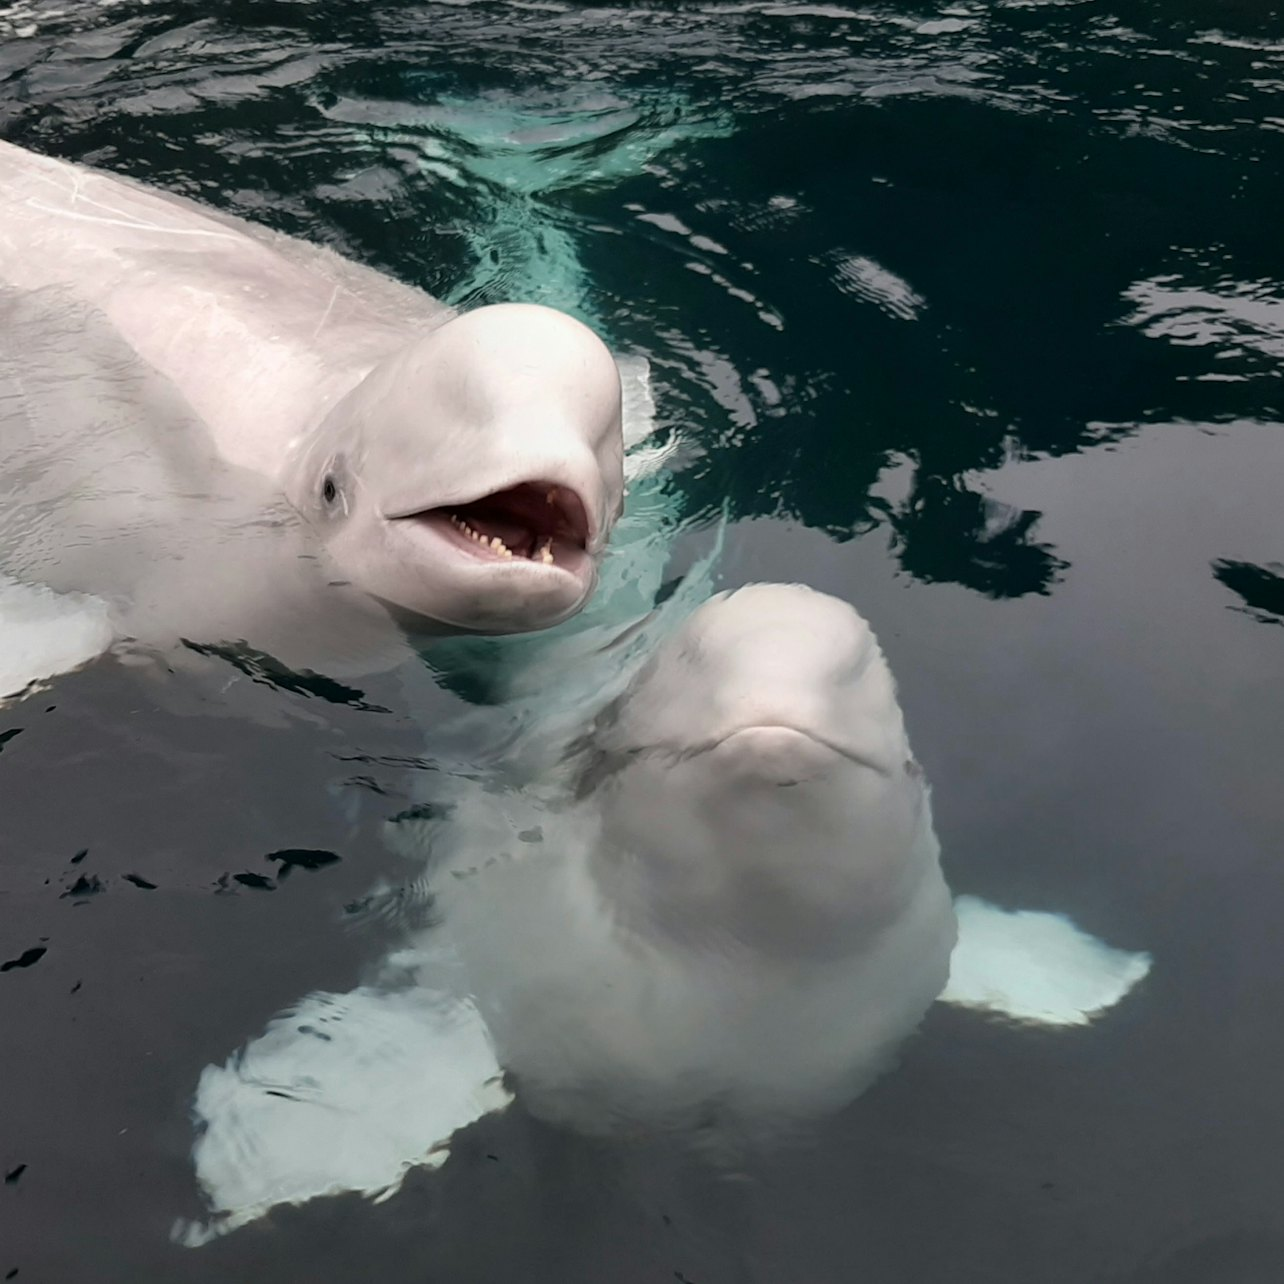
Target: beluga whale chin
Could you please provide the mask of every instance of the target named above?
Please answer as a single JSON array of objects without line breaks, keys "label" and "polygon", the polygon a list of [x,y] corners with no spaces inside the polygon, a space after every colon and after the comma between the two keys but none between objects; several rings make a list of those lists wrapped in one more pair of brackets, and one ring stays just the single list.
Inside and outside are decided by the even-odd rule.
[{"label": "beluga whale chin", "polygon": [[[0,142],[0,287],[20,292],[52,291],[101,315],[129,354],[174,386],[219,462],[264,479],[304,517],[322,543],[338,577],[384,603],[434,624],[465,631],[514,632],[545,628],[577,612],[594,589],[597,565],[622,501],[621,374],[613,355],[592,331],[564,313],[534,304],[497,304],[458,315],[430,296],[330,252],[137,183]],[[22,346],[14,342],[9,357],[21,367]]]},{"label": "beluga whale chin", "polygon": [[936,999],[1004,1017],[1004,1025],[1081,1026],[1122,999],[1150,970],[1149,956],[1106,947],[1058,914],[1005,911],[969,895],[952,902],[941,868],[925,778],[911,753],[890,670],[869,625],[846,603],[798,585],[753,585],[709,599],[659,645],[546,783],[507,793],[462,781],[448,817],[396,821],[393,841],[428,861],[410,893],[430,901],[431,925],[413,932],[367,984],[347,994],[311,994],[223,1065],[206,1068],[196,1090],[194,1164],[213,1219],[175,1227],[175,1238],[195,1246],[284,1204],[346,1190],[385,1197],[412,1166],[446,1163],[451,1133],[519,1098],[529,1112],[574,1130],[602,1135],[662,1130],[701,1143],[763,1144],[849,1103],[883,1073]]}]

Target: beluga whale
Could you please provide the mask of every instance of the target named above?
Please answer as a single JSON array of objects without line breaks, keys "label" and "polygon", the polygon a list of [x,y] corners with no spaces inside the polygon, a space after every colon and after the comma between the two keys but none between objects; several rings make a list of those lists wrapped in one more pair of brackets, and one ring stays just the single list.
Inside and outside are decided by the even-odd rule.
[{"label": "beluga whale", "polygon": [[[119,437],[126,420],[133,436],[125,457],[157,453],[186,473],[186,489],[171,503],[160,490],[145,496],[163,523],[181,506],[186,530],[199,523],[190,499],[213,471],[208,490],[263,494],[291,511],[333,580],[430,629],[498,633],[543,629],[573,615],[592,593],[602,552],[623,500],[622,367],[595,332],[563,312],[533,304],[494,304],[458,314],[428,295],[329,251],[135,182],[0,142],[0,286],[10,301],[4,337],[5,435],[0,444],[0,481],[13,476],[42,450],[41,432],[61,437],[46,461],[68,479],[79,463],[99,493],[115,467],[102,436]],[[47,407],[39,390],[57,390],[60,360],[73,372],[89,360],[118,422],[104,435],[91,397]],[[624,358],[625,382],[645,380],[645,370]],[[130,467],[124,467],[120,509],[129,509]],[[7,566],[0,546],[0,568],[21,583],[28,568]],[[94,593],[94,583],[63,584],[61,588]],[[71,496],[87,489],[73,479],[62,490]]]},{"label": "beluga whale", "polygon": [[526,1110],[557,1125],[598,1136],[660,1132],[689,1141],[711,1159],[772,1143],[851,1103],[884,1072],[937,1000],[1001,1017],[1005,1026],[1083,1027],[1120,1000],[1149,973],[1149,955],[1107,947],[1059,914],[1003,909],[969,895],[954,899],[943,875],[925,775],[911,751],[889,666],[868,623],[845,602],[798,585],[757,584],[713,596],[659,642],[623,687],[555,757],[546,779],[512,790],[461,780],[450,807],[391,823],[392,843],[423,863],[420,878],[391,894],[400,914],[418,898],[425,912],[365,984],[348,994],[312,993],[226,1062],[203,1071],[195,1096],[194,1169],[211,1211],[209,1222],[177,1224],[174,1237],[193,1247],[285,1204],[349,1190],[380,1198],[396,1190],[409,1167],[446,1163],[452,1133],[520,1098]]}]

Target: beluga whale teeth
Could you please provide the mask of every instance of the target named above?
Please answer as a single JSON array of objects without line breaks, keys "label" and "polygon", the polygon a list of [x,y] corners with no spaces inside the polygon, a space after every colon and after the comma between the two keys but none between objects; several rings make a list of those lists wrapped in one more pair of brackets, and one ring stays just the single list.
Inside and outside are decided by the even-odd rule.
[{"label": "beluga whale teeth", "polygon": [[535,564],[573,569],[589,557],[590,525],[585,503],[572,488],[545,482],[527,482],[497,491],[466,503],[426,509],[403,518],[433,525],[447,524],[467,539],[464,551],[483,557],[490,555],[505,560],[523,560]]}]

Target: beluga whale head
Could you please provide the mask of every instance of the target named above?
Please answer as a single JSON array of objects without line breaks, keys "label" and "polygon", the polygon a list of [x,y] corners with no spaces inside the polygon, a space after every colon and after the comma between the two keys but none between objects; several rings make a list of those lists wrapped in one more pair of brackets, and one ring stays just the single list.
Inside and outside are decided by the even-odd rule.
[{"label": "beluga whale head", "polygon": [[891,674],[868,624],[846,603],[798,585],[754,585],[711,598],[662,643],[568,757],[570,804],[540,818],[541,852],[481,865],[479,852],[521,850],[483,837],[498,811],[494,794],[456,815],[460,876],[432,882],[441,921],[425,938],[452,942],[498,1056],[531,1113],[589,1132],[726,1123],[735,1133],[767,1131],[849,1100],[888,1065],[946,983],[956,927],[922,773],[911,755]]},{"label": "beluga whale head", "polygon": [[319,530],[340,572],[357,586],[405,612],[463,631],[506,633],[546,628],[576,613],[593,591],[603,546],[623,503],[621,382],[613,356],[593,331],[561,312],[535,305],[501,303],[462,314],[385,359],[332,408],[317,430],[299,443],[285,482],[290,500]]},{"label": "beluga whale head", "polygon": [[761,584],[718,595],[704,605],[657,652],[595,731],[602,839],[595,849],[594,874],[619,916],[643,932],[706,945],[714,939],[775,958],[837,958],[861,951],[906,909],[925,883],[939,884],[938,852],[923,775],[911,754],[891,673],[868,623],[846,603],[799,585]]}]

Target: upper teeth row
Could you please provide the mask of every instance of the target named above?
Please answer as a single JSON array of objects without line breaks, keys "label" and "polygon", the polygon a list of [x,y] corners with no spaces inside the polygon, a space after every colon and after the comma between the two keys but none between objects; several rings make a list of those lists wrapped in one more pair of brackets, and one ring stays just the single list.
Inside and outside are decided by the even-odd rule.
[{"label": "upper teeth row", "polygon": [[[472,540],[490,548],[502,558],[510,559],[515,555],[498,536],[488,538],[473,528],[461,518],[453,515],[450,518],[451,523]],[[549,537],[542,546],[535,550],[531,560],[537,557],[543,564],[553,564],[554,560],[551,548],[551,537]]]}]

